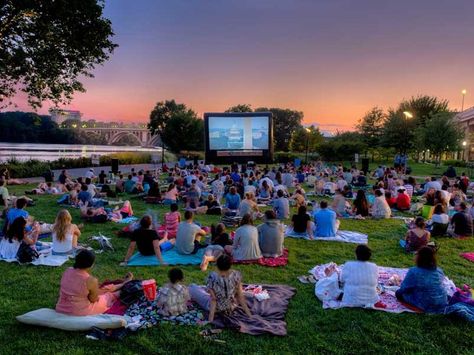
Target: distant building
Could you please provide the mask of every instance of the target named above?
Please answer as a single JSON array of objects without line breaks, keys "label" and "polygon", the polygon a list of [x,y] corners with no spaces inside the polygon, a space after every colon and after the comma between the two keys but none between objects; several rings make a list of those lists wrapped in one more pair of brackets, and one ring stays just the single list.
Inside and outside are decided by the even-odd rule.
[{"label": "distant building", "polygon": [[80,111],[74,110],[52,109],[49,112],[51,116],[52,121],[56,122],[59,125],[65,121],[70,119],[75,120],[81,120],[82,114]]},{"label": "distant building", "polygon": [[462,142],[463,147],[463,151],[461,159],[470,161],[474,160],[474,107],[471,107],[462,112],[456,114],[455,118],[459,122],[460,126],[464,131],[465,135],[463,143]]}]

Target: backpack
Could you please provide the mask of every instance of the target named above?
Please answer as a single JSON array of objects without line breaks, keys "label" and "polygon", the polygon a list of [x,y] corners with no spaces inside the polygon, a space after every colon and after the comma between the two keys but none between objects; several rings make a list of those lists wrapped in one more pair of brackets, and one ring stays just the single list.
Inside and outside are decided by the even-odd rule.
[{"label": "backpack", "polygon": [[144,296],[143,288],[141,280],[131,280],[122,286],[120,292],[120,296],[119,296],[121,303],[128,306],[136,302]]},{"label": "backpack", "polygon": [[38,252],[29,245],[23,242],[22,242],[18,250],[16,258],[17,258],[18,262],[22,264],[25,263],[29,263],[33,261],[38,258],[39,258],[39,256]]}]

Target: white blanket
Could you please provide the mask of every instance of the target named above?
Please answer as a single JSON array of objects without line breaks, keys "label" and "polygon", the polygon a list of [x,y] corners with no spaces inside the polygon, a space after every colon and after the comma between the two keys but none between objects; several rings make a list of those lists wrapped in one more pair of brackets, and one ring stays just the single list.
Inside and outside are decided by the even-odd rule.
[{"label": "white blanket", "polygon": [[[314,237],[313,240],[331,241],[340,242],[360,244],[368,244],[368,235],[362,233],[351,231],[345,231],[339,230],[334,237]],[[287,237],[300,238],[310,240],[307,233],[295,233],[290,226],[288,227],[285,234]]]},{"label": "white blanket", "polygon": [[[37,266],[39,265],[56,267],[62,265],[69,260],[69,256],[65,255],[52,255],[51,249],[46,249],[48,250],[43,250],[39,252],[40,257],[29,264]],[[10,259],[6,259],[0,258],[0,261],[13,262],[18,262],[17,258]],[[52,244],[50,243],[42,242],[44,244]]]}]

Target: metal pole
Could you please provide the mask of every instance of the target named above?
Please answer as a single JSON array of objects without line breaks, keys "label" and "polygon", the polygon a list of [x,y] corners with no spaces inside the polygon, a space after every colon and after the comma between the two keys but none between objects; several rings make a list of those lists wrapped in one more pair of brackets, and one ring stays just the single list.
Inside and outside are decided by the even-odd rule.
[{"label": "metal pole", "polygon": [[465,95],[463,92],[462,97],[462,105],[461,112],[465,111],[464,110],[463,107],[464,109],[464,101]]},{"label": "metal pole", "polygon": [[163,138],[162,134],[160,134],[161,143],[162,147],[162,155],[161,160],[162,160],[161,164],[162,172],[163,174],[164,168],[165,151],[165,150]]},{"label": "metal pole", "polygon": [[307,166],[308,163],[308,157],[309,141],[309,132],[307,132],[306,148],[306,153],[305,162]]}]

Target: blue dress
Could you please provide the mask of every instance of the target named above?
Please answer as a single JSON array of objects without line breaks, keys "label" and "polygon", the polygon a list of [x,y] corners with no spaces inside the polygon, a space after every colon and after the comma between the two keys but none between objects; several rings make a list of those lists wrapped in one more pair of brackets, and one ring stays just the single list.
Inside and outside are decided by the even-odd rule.
[{"label": "blue dress", "polygon": [[444,277],[443,271],[439,268],[431,268],[431,269],[416,267],[411,267],[408,272],[400,287],[396,292],[397,298],[401,299],[405,302],[423,310],[428,313],[443,313],[448,302],[447,293],[442,284]]}]

